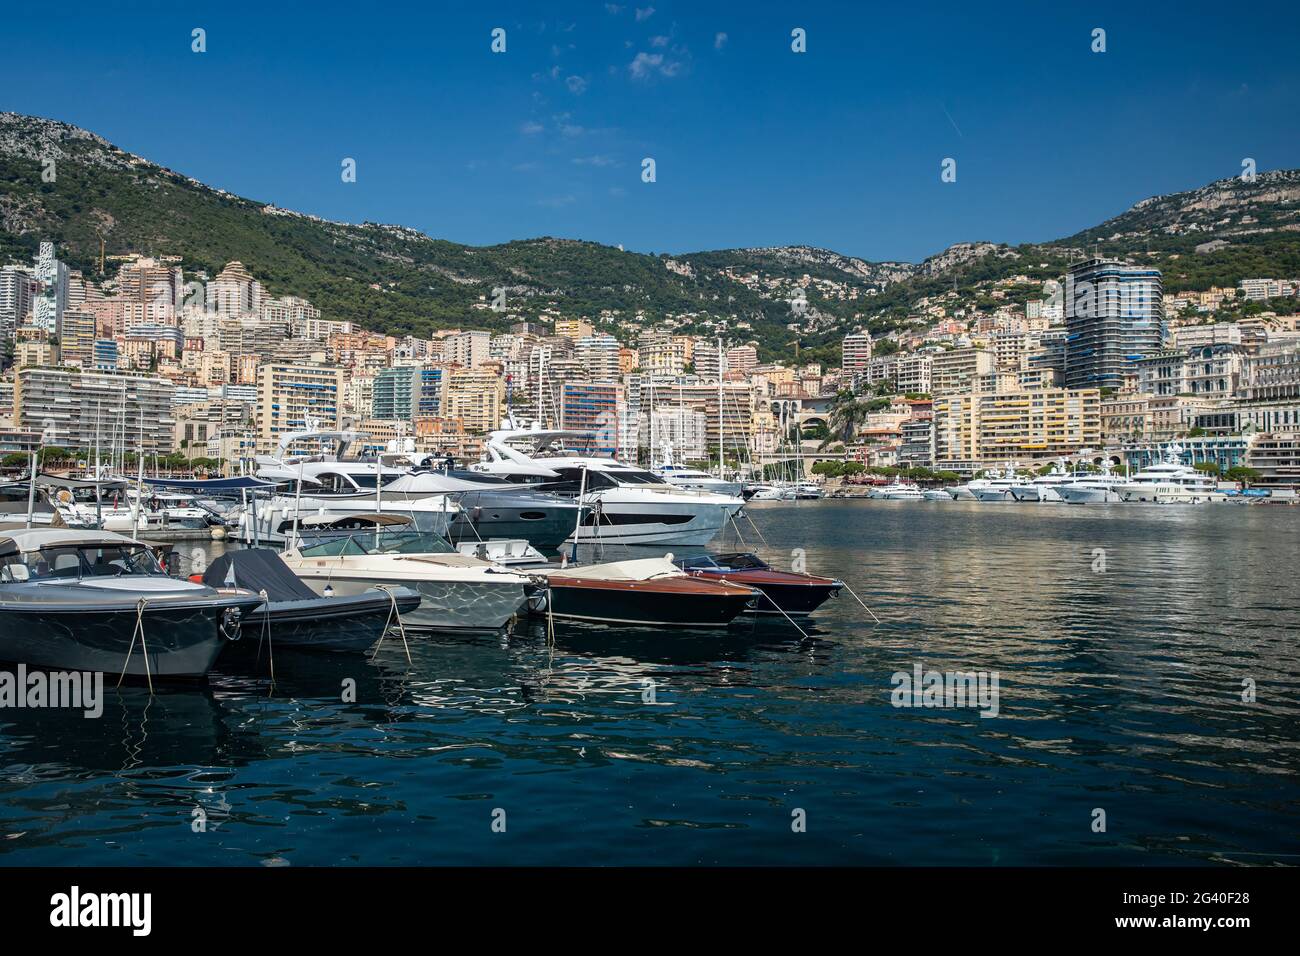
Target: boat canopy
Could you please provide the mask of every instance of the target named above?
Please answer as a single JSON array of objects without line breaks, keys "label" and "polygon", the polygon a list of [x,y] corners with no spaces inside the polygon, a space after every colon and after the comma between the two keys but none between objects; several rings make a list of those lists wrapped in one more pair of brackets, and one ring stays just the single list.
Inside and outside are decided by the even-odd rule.
[{"label": "boat canopy", "polygon": [[313,591],[283,562],[277,553],[269,549],[242,549],[223,553],[213,560],[204,573],[202,583],[212,588],[238,587],[257,592],[265,591],[270,602],[322,599]]},{"label": "boat canopy", "polygon": [[148,478],[143,479],[144,483],[157,488],[174,488],[198,491],[219,491],[263,489],[275,487],[276,483],[249,476],[235,476],[237,477],[214,479],[170,479]]},{"label": "boat canopy", "polygon": [[133,482],[123,478],[87,479],[78,479],[50,474],[40,473],[36,479],[37,486],[43,488],[70,488],[74,489],[93,488],[98,488],[102,490],[112,490],[128,488]]}]

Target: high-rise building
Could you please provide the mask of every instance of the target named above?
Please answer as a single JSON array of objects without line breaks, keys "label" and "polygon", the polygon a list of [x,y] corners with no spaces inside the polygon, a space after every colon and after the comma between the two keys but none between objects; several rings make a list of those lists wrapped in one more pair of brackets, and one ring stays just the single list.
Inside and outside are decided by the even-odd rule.
[{"label": "high-rise building", "polygon": [[1068,388],[1122,388],[1126,378],[1136,375],[1136,362],[1161,348],[1165,335],[1162,276],[1159,270],[1137,266],[1117,260],[1095,258],[1074,265],[1066,276],[1064,309],[1067,335],[1065,354],[1065,378]]},{"label": "high-rise building", "polygon": [[561,400],[561,427],[570,430],[595,433],[595,440],[583,449],[590,449],[594,454],[615,457],[619,453],[620,422],[625,410],[622,385],[611,381],[588,382],[584,381],[567,381],[562,385]]},{"label": "high-rise building", "polygon": [[28,267],[16,265],[7,265],[0,269],[0,340],[8,340],[13,338],[16,328],[23,324],[32,308],[32,303],[36,285],[32,269]]},{"label": "high-rise building", "polygon": [[485,433],[498,427],[500,423],[502,399],[504,392],[504,382],[496,366],[488,365],[478,368],[452,368],[448,374],[445,417],[462,419],[466,432]]},{"label": "high-rise building", "polygon": [[66,265],[55,257],[54,242],[40,242],[35,274],[37,286],[32,306],[33,324],[52,337],[58,335],[63,312],[66,307],[68,290],[68,270]]},{"label": "high-rise building", "polygon": [[846,379],[865,369],[872,356],[872,339],[869,333],[864,331],[856,331],[844,337],[842,344],[842,371]]},{"label": "high-rise building", "polygon": [[585,370],[586,375],[590,381],[616,381],[620,378],[619,359],[619,345],[616,339],[607,334],[597,334],[577,339],[574,356]]},{"label": "high-rise building", "polygon": [[475,368],[491,360],[491,333],[484,331],[457,332],[444,338],[443,343],[443,353],[446,361],[470,368]]},{"label": "high-rise building", "polygon": [[240,261],[232,261],[212,280],[206,284],[206,306],[208,310],[229,316],[238,316],[259,311],[266,295],[262,286]]}]

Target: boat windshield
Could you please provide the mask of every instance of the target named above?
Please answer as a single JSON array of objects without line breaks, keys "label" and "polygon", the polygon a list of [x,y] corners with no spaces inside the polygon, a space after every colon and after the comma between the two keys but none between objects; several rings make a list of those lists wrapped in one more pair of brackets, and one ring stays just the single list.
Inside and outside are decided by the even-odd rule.
[{"label": "boat windshield", "polygon": [[[166,576],[150,550],[142,545],[120,544],[101,545],[63,545],[46,547],[35,551],[7,556],[0,571],[0,581],[68,579],[79,580],[85,577]],[[14,571],[17,565],[26,567],[26,574]]]},{"label": "boat windshield", "polygon": [[448,554],[457,552],[447,541],[438,534],[427,532],[395,531],[358,531],[343,537],[334,538],[300,548],[300,554],[304,557],[325,557],[372,554],[426,554],[431,553]]}]

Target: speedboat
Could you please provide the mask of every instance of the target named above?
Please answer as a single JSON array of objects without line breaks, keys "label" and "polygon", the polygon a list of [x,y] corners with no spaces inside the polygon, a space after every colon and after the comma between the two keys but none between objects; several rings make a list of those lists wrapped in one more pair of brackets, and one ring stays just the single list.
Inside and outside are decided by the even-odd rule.
[{"label": "speedboat", "polygon": [[599,623],[662,627],[716,627],[725,625],[760,600],[761,593],[753,587],[723,580],[710,580],[688,574],[666,558],[648,558],[564,568],[538,569],[548,582],[550,615],[557,618]]},{"label": "speedboat", "polygon": [[219,592],[205,585],[168,577],[146,544],[114,532],[55,529],[0,531],[0,658],[60,670],[97,671],[153,677],[199,677],[207,673],[226,643],[239,638],[242,620],[264,600],[254,593],[237,589]]},{"label": "speedboat", "polygon": [[[676,487],[650,471],[606,457],[572,454],[556,448],[558,442],[589,439],[590,433],[559,430],[506,429],[491,433],[486,444],[487,459],[475,465],[474,470],[576,499],[581,506],[582,517],[570,532],[567,539],[588,543],[706,545],[743,509],[742,498]],[[527,455],[509,443],[530,442],[533,452]]]},{"label": "speedboat", "polygon": [[871,498],[881,500],[924,500],[925,496],[918,485],[908,482],[903,482],[896,477],[894,481],[888,485],[876,489],[869,494]]},{"label": "speedboat", "polygon": [[198,580],[214,589],[241,588],[265,596],[264,602],[245,616],[245,635],[253,639],[241,641],[236,650],[259,648],[264,627],[274,646],[333,651],[364,650],[373,645],[386,630],[418,607],[422,600],[418,593],[402,587],[384,589],[373,587],[356,594],[321,597],[292,572],[276,552],[268,549],[242,549],[225,552],[213,560]]},{"label": "speedboat", "polygon": [[417,592],[421,598],[420,606],[402,618],[408,626],[437,630],[496,631],[510,624],[540,588],[535,576],[514,571],[457,551],[443,537],[428,531],[397,529],[378,521],[369,528],[325,537],[313,543],[302,543],[283,552],[283,563],[315,592],[326,596],[362,594],[377,585],[399,585]]},{"label": "speedboat", "polygon": [[809,615],[830,598],[836,596],[845,585],[840,580],[801,573],[776,570],[753,553],[736,552],[717,555],[702,555],[679,559],[674,563],[689,574],[702,579],[725,581],[755,588],[762,593],[752,612],[758,614]]}]

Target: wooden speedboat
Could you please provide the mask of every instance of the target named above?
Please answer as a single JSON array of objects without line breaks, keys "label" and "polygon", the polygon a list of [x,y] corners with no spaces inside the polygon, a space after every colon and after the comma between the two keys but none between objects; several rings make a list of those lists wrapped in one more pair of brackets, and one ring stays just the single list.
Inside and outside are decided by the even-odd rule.
[{"label": "wooden speedboat", "polygon": [[751,587],[724,581],[712,581],[694,577],[682,571],[665,558],[622,561],[559,569],[534,569],[548,579],[551,613],[555,618],[614,624],[665,627],[723,627],[757,601],[760,595]]},{"label": "wooden speedboat", "polygon": [[679,559],[674,563],[686,573],[700,580],[727,582],[755,588],[762,594],[753,611],[760,614],[785,614],[791,616],[808,616],[845,586],[839,580],[802,573],[776,570],[752,553],[736,552],[718,555],[702,555]]}]

